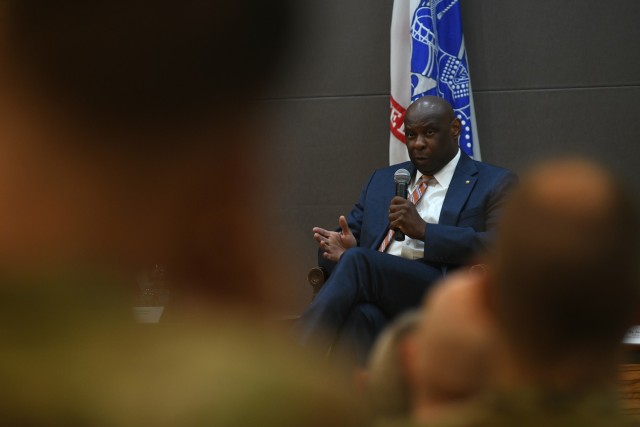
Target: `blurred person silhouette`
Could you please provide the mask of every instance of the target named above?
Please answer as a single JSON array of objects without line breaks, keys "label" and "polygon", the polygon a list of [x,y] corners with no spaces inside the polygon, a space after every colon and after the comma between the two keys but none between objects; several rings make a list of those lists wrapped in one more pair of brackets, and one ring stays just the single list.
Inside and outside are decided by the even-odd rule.
[{"label": "blurred person silhouette", "polygon": [[498,231],[495,250],[489,257],[490,272],[481,283],[488,312],[496,334],[495,384],[485,398],[448,421],[433,425],[464,426],[621,426],[638,424],[621,413],[616,388],[618,365],[622,349],[621,342],[637,311],[639,291],[639,218],[635,201],[609,173],[595,163],[571,158],[552,161],[535,168],[523,181],[520,188],[505,208],[503,219]]},{"label": "blurred person silhouette", "polygon": [[477,272],[460,271],[447,276],[428,293],[422,309],[403,316],[381,335],[373,350],[369,366],[368,396],[375,416],[384,424],[406,422],[411,419],[418,423],[430,423],[443,418],[467,404],[486,390],[490,378],[491,366],[491,329],[481,308]]},{"label": "blurred person silhouette", "polygon": [[[288,17],[287,1],[99,1],[62,0],[54,2],[10,0],[0,2],[0,317],[4,326],[0,332],[0,425],[48,425],[157,426],[196,425],[238,426],[361,425],[357,408],[319,367],[316,373],[263,327],[269,309],[268,268],[261,237],[264,222],[256,207],[262,174],[260,150],[268,138],[255,99],[262,93],[281,53]],[[178,286],[171,297],[181,322],[150,329],[132,324],[130,289],[138,269],[155,262],[167,264]]]}]

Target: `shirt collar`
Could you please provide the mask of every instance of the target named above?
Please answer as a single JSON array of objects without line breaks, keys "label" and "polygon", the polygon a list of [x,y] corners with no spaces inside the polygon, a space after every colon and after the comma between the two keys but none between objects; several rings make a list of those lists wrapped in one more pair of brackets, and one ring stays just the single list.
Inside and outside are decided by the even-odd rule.
[{"label": "shirt collar", "polygon": [[[446,189],[448,188],[455,172],[458,163],[461,156],[461,154],[459,147],[456,155],[442,168],[434,174],[435,181],[441,186]],[[420,178],[422,174],[417,170],[414,186]]]}]

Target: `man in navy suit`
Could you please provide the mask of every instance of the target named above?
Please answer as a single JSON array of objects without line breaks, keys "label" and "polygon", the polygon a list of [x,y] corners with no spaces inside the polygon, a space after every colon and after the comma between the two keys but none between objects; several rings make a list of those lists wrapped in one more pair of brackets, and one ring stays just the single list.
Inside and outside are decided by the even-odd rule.
[{"label": "man in navy suit", "polygon": [[[320,246],[320,265],[331,274],[324,286],[293,327],[292,334],[301,346],[320,345],[321,352],[333,348],[334,352],[345,353],[360,363],[364,362],[376,336],[388,321],[409,308],[417,306],[430,285],[449,271],[467,263],[473,254],[486,248],[508,190],[516,181],[515,175],[507,170],[472,160],[459,149],[458,140],[462,126],[449,103],[438,97],[426,96],[414,102],[407,110],[404,123],[407,149],[411,161],[375,171],[364,188],[357,203],[347,217],[340,216],[338,232],[314,227],[314,237]],[[412,177],[409,187],[409,195],[421,187],[423,194],[416,204],[395,195],[394,173],[401,168],[407,169]],[[404,241],[388,240],[389,229],[402,231],[406,236]]]}]

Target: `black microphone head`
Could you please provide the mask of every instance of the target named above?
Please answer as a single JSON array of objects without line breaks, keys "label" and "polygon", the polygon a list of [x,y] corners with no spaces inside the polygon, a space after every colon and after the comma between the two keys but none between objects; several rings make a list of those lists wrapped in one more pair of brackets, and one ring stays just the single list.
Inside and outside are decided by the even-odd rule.
[{"label": "black microphone head", "polygon": [[409,184],[409,183],[411,179],[411,175],[409,171],[405,169],[399,169],[395,172],[394,177],[394,179],[395,183]]}]

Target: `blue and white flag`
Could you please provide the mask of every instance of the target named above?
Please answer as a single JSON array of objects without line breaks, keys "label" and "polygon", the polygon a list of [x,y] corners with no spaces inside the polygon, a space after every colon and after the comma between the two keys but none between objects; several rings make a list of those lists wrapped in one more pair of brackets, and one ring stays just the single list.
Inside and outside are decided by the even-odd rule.
[{"label": "blue and white flag", "polygon": [[391,116],[390,165],[408,160],[408,156],[404,144],[404,135],[403,120],[406,109],[411,102],[425,95],[434,95],[444,98],[454,107],[455,113],[462,123],[462,130],[459,142],[461,149],[474,158],[480,160],[480,155],[469,73],[463,35],[459,0],[395,0],[394,5],[391,32]]}]

